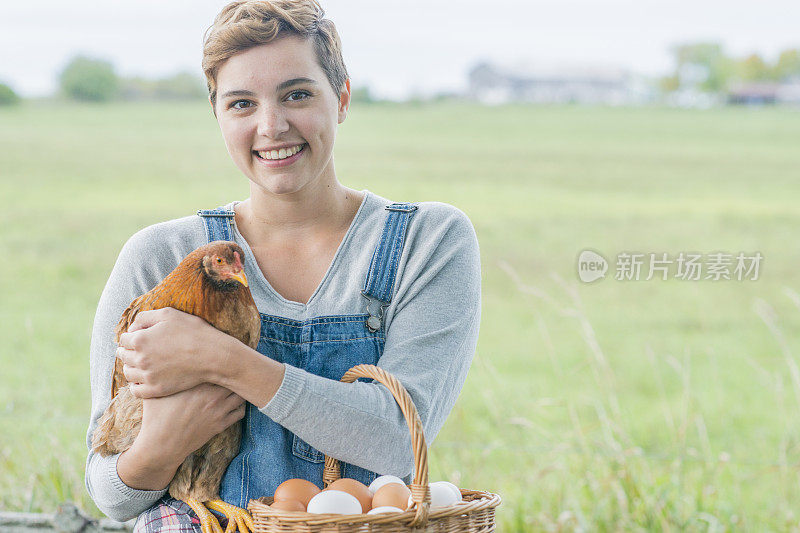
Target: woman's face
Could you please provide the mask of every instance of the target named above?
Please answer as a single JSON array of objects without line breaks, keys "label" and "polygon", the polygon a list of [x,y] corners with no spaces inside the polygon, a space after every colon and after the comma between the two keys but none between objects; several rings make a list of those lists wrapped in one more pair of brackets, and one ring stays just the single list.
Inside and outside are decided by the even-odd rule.
[{"label": "woman's face", "polygon": [[266,44],[236,54],[223,63],[217,74],[217,91],[216,114],[227,149],[236,166],[257,186],[270,194],[285,194],[302,190],[307,186],[333,184],[335,179],[332,153],[337,125],[345,119],[350,99],[348,81],[339,101],[317,61],[312,40],[292,35],[288,35]]}]

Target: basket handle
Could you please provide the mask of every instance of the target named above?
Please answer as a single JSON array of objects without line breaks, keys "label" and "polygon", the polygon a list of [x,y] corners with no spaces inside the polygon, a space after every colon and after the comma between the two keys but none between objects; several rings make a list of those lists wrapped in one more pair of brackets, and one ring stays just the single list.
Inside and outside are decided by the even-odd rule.
[{"label": "basket handle", "polygon": [[[427,524],[430,504],[430,494],[428,484],[428,466],[427,451],[422,424],[417,410],[409,394],[400,381],[384,370],[374,365],[362,364],[353,367],[344,374],[340,381],[346,383],[351,383],[361,377],[374,379],[386,386],[392,394],[399,405],[407,423],[411,436],[415,467],[414,481],[409,485],[411,492],[412,500],[415,504],[416,515],[409,525],[413,527],[423,527]],[[338,460],[325,455],[325,465],[323,475],[323,482],[325,487],[340,478],[340,469]]]}]

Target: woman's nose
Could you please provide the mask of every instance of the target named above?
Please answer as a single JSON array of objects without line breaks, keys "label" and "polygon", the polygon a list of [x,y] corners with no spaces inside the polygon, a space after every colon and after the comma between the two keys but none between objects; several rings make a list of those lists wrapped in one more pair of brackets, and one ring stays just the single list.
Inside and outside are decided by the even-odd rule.
[{"label": "woman's nose", "polygon": [[276,138],[289,129],[289,125],[284,112],[279,106],[264,105],[258,118],[257,134],[271,138]]}]

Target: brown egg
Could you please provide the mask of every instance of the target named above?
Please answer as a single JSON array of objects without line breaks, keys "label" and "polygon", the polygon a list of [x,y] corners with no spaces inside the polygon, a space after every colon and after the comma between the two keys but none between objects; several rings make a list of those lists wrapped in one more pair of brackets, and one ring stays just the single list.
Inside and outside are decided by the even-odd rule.
[{"label": "brown egg", "polygon": [[301,502],[294,500],[280,500],[273,503],[270,507],[276,509],[287,511],[296,511],[305,512],[306,508]]},{"label": "brown egg", "polygon": [[337,490],[349,493],[355,497],[360,503],[362,507],[362,513],[367,513],[372,507],[372,497],[367,486],[357,480],[346,478],[341,478],[328,485],[325,490]]},{"label": "brown egg", "polygon": [[276,488],[274,496],[274,501],[284,501],[293,500],[302,504],[304,508],[307,508],[309,500],[319,493],[320,489],[313,483],[307,480],[295,478],[284,481]]},{"label": "brown egg", "polygon": [[407,486],[396,483],[388,483],[377,490],[374,495],[372,501],[373,508],[384,506],[390,506],[399,508],[404,510],[407,508],[408,500],[411,494],[410,490]]}]

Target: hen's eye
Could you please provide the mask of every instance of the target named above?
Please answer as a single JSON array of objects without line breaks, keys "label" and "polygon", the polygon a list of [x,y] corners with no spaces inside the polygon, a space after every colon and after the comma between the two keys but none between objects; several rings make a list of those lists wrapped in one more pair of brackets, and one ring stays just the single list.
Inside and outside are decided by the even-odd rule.
[{"label": "hen's eye", "polygon": [[222,263],[222,262],[221,258],[217,258],[216,261],[218,263]]}]

